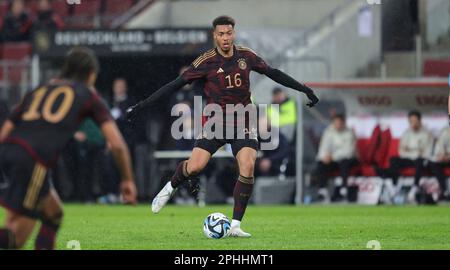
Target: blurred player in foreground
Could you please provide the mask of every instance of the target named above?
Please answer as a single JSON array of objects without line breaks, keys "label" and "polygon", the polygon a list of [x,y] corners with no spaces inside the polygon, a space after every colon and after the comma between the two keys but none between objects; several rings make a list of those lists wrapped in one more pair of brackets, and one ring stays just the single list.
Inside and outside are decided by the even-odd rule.
[{"label": "blurred player in foreground", "polygon": [[[314,106],[319,100],[311,89],[279,70],[271,67],[249,48],[234,45],[235,33],[235,21],[229,16],[220,16],[213,21],[213,34],[216,47],[204,53],[195,60],[186,71],[174,80],[161,88],[145,100],[128,109],[128,117],[132,119],[139,110],[155,103],[163,94],[171,93],[196,80],[204,80],[204,92],[207,98],[207,104],[218,104],[224,113],[224,119],[234,113],[226,110],[227,104],[246,106],[251,103],[250,96],[250,71],[256,71],[287,87],[297,90],[306,94],[310,101],[307,106]],[[231,144],[232,151],[237,160],[239,168],[239,175],[234,190],[234,209],[230,235],[236,237],[250,237],[249,233],[244,232],[240,227],[240,223],[244,215],[254,184],[254,169],[257,152],[259,147],[257,137],[256,130],[251,127],[247,126],[241,130],[237,123],[227,123],[223,122],[223,131],[228,127],[234,128],[234,137],[225,139],[216,137],[212,138],[203,132],[202,137],[197,138],[193,151],[189,160],[180,162],[173,176],[155,198],[152,203],[152,211],[157,214],[167,203],[179,186],[183,183],[187,183],[192,190],[198,189],[198,181],[196,177],[205,167],[214,153],[226,143]],[[246,133],[244,139],[236,138],[236,134],[240,132]],[[248,118],[236,120],[238,121],[248,123]]]},{"label": "blurred player in foreground", "polygon": [[0,196],[0,204],[7,209],[5,228],[0,228],[0,249],[19,249],[24,245],[32,232],[37,220],[41,220],[41,226],[35,241],[35,249],[54,249],[56,237],[63,215],[62,203],[48,176],[48,171],[55,163],[58,155],[76,131],[85,118],[91,117],[101,129],[111,149],[122,176],[121,190],[124,202],[134,204],[136,200],[136,192],[131,165],[129,151],[117,127],[108,110],[95,90],[94,86],[98,71],[98,61],[92,52],[85,48],[75,48],[67,55],[61,74],[61,79],[53,80],[28,93],[14,110],[3,126],[0,132],[1,151],[0,156],[0,169],[9,185],[2,192]]}]

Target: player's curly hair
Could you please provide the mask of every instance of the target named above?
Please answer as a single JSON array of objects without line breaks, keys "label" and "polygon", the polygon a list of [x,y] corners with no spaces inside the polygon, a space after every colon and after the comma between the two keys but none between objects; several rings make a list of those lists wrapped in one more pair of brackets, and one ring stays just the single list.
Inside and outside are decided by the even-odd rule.
[{"label": "player's curly hair", "polygon": [[224,15],[223,15],[214,19],[212,24],[214,29],[215,29],[217,25],[232,25],[233,29],[235,25],[235,21],[232,17]]},{"label": "player's curly hair", "polygon": [[98,60],[93,51],[88,48],[84,47],[75,47],[69,51],[65,59],[61,72],[61,77],[63,78],[75,80],[80,81],[86,81],[88,78],[91,72],[99,73],[99,65]]}]

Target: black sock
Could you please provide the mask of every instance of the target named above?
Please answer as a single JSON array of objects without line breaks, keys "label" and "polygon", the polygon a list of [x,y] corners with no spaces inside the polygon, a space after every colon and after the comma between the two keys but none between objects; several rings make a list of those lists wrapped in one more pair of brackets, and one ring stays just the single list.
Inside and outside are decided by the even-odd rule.
[{"label": "black sock", "polygon": [[241,221],[245,213],[247,206],[249,200],[252,193],[253,187],[253,177],[249,178],[241,176],[240,176],[237,182],[236,182],[233,194],[234,200],[234,204],[233,219],[236,220]]},{"label": "black sock", "polygon": [[15,238],[13,232],[8,229],[3,228],[1,229],[0,230],[0,249],[12,249],[16,248],[15,243]]},{"label": "black sock", "polygon": [[51,250],[55,249],[55,247],[56,235],[59,229],[60,225],[60,221],[56,222],[52,221],[49,221],[45,220],[47,221],[42,221],[42,223],[38,234],[35,241],[35,249],[38,250]]},{"label": "black sock", "polygon": [[174,174],[171,179],[171,184],[173,188],[176,188],[181,184],[188,178],[187,167],[187,161],[183,161],[179,163]]}]

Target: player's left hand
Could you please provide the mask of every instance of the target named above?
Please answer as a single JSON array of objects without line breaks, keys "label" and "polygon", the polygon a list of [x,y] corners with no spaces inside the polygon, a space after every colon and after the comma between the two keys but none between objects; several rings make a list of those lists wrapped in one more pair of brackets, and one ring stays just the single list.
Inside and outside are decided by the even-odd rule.
[{"label": "player's left hand", "polygon": [[136,198],[137,194],[136,187],[133,181],[130,180],[126,180],[121,182],[121,186],[120,186],[122,198],[123,198],[123,202],[126,204],[130,204],[134,205],[137,203],[137,199]]},{"label": "player's left hand", "polygon": [[136,118],[137,114],[138,111],[140,107],[140,103],[138,103],[130,107],[126,110],[126,117],[127,121],[131,122],[132,121]]},{"label": "player's left hand", "polygon": [[307,94],[307,98],[311,101],[306,104],[308,107],[313,107],[319,102],[319,98],[315,95],[313,91],[311,89],[311,93]]}]

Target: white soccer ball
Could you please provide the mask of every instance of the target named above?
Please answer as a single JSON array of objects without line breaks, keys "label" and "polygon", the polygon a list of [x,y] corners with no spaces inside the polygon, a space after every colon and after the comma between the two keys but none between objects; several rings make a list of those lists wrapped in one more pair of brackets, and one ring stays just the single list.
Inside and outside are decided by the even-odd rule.
[{"label": "white soccer ball", "polygon": [[211,238],[218,239],[223,238],[228,236],[231,228],[231,225],[229,220],[224,214],[220,213],[213,213],[209,215],[208,215],[204,221],[203,226],[203,230],[206,237]]}]

